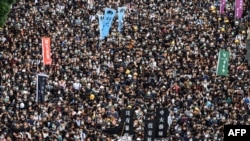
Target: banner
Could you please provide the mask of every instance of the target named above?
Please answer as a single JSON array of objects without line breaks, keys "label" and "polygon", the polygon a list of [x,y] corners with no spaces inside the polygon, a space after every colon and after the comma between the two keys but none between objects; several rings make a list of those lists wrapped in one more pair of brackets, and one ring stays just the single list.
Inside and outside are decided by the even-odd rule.
[{"label": "banner", "polygon": [[156,111],[156,133],[155,137],[158,138],[166,138],[167,136],[168,122],[167,124],[168,118],[169,113],[167,108],[157,108]]},{"label": "banner", "polygon": [[224,14],[225,7],[226,3],[226,0],[220,0],[220,14]]},{"label": "banner", "polygon": [[217,65],[217,69],[216,73],[217,75],[226,76],[228,75],[228,71],[229,59],[229,52],[222,49],[221,49],[219,53]]},{"label": "banner", "polygon": [[52,61],[50,53],[50,38],[46,37],[43,37],[42,40],[42,48],[43,62],[44,65],[51,65]]},{"label": "banner", "polygon": [[44,101],[45,89],[46,85],[46,81],[47,75],[43,74],[37,74],[36,87],[36,102],[43,103]]},{"label": "banner", "polygon": [[155,139],[155,126],[156,128],[155,121],[153,120],[145,120],[144,133],[144,141],[154,141]]},{"label": "banner", "polygon": [[98,15],[99,23],[100,39],[101,40],[105,39],[104,38],[103,31],[102,33],[103,29],[103,20],[104,16],[102,15]]},{"label": "banner", "polygon": [[242,18],[243,10],[243,0],[235,0],[235,18],[238,19]]},{"label": "banner", "polygon": [[105,8],[105,12],[102,24],[102,33],[104,37],[107,37],[109,34],[110,29],[112,24],[112,22],[116,14],[116,10],[109,8]]},{"label": "banner", "polygon": [[125,15],[126,9],[126,7],[118,7],[118,32],[121,32],[123,28],[123,20]]},{"label": "banner", "polygon": [[133,109],[123,109],[122,112],[121,119],[122,117],[121,122],[124,126],[123,129],[124,129],[123,132],[123,136],[128,136],[133,134],[134,133],[133,122],[134,124],[133,116],[134,118],[134,113],[135,113]]},{"label": "banner", "polygon": [[243,2],[244,4],[243,0],[239,0],[239,8],[240,18],[242,18],[243,12]]}]

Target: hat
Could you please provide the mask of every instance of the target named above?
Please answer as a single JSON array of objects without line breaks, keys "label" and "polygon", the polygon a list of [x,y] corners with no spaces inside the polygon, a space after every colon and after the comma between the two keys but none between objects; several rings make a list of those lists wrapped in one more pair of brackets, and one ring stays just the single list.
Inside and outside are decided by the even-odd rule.
[{"label": "hat", "polygon": [[225,23],[229,23],[229,20],[227,19],[224,20]]},{"label": "hat", "polygon": [[175,41],[173,41],[172,40],[171,45],[174,45],[175,43]]},{"label": "hat", "polygon": [[20,108],[24,108],[25,104],[24,106],[24,103],[20,103]]},{"label": "hat", "polygon": [[242,34],[245,34],[245,31],[243,29]]},{"label": "hat", "polygon": [[130,105],[129,104],[127,108],[129,108],[129,109],[133,107]]},{"label": "hat", "polygon": [[139,74],[136,72],[134,72],[133,75],[136,76]]},{"label": "hat", "polygon": [[225,30],[225,28],[221,28],[221,31],[224,32]]},{"label": "hat", "polygon": [[130,74],[130,70],[127,69],[125,73],[128,74]]},{"label": "hat", "polygon": [[239,40],[237,39],[236,38],[235,43],[239,43]]},{"label": "hat", "polygon": [[95,99],[95,95],[94,94],[90,94],[90,100],[94,100]]},{"label": "hat", "polygon": [[216,9],[216,7],[212,5],[210,8],[211,11],[215,11]]},{"label": "hat", "polygon": [[134,25],[133,28],[134,31],[138,31],[138,27]]}]

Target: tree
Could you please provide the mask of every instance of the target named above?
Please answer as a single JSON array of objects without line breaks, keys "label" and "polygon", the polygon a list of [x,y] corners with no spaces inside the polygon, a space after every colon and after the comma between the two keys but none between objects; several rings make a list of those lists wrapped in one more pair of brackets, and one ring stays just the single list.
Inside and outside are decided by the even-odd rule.
[{"label": "tree", "polygon": [[15,3],[17,1],[13,0],[0,0],[0,27],[3,27],[5,24],[7,20],[8,15],[11,9],[11,5]]}]

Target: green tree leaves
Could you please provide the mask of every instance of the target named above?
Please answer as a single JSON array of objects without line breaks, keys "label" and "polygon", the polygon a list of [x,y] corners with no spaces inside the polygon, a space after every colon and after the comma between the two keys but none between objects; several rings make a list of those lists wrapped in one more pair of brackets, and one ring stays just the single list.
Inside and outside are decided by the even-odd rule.
[{"label": "green tree leaves", "polygon": [[8,15],[11,9],[11,4],[15,3],[15,0],[0,0],[0,27],[3,27],[5,23],[7,20]]}]

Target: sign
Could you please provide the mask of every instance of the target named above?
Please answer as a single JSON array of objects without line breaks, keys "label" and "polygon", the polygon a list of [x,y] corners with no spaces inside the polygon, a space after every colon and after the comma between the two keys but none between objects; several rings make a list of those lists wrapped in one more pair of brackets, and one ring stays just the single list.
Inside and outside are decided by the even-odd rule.
[{"label": "sign", "polygon": [[217,65],[217,69],[216,73],[217,75],[226,76],[228,75],[228,71],[229,59],[229,52],[222,49],[221,49],[219,53]]},{"label": "sign", "polygon": [[41,103],[45,102],[44,101],[45,90],[46,84],[47,75],[41,74],[37,74],[36,89],[36,97],[35,101]]},{"label": "sign", "polygon": [[134,133],[133,122],[134,124],[133,116],[134,118],[134,113],[135,113],[133,109],[123,109],[122,111],[122,115],[121,119],[122,117],[121,124],[122,122],[124,127],[122,128],[124,129],[123,132],[123,136],[128,136],[133,134]]},{"label": "sign", "polygon": [[52,61],[50,53],[50,38],[46,37],[43,37],[42,40],[42,48],[43,62],[44,65],[51,65]]},{"label": "sign", "polygon": [[155,131],[156,127],[155,120],[145,120],[144,124],[145,122],[144,131],[144,141],[154,141],[155,139]]},{"label": "sign", "polygon": [[242,141],[249,141],[250,135],[250,125],[224,125],[224,141],[234,140],[238,140],[238,139]]},{"label": "sign", "polygon": [[168,122],[167,124],[168,118],[169,113],[167,108],[157,108],[156,111],[156,136],[154,137],[159,138],[166,138],[167,136]]}]

